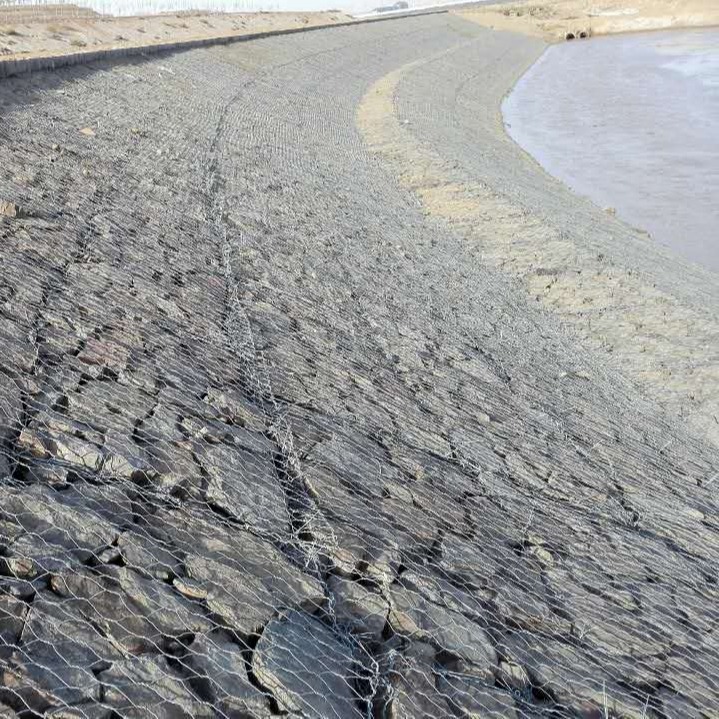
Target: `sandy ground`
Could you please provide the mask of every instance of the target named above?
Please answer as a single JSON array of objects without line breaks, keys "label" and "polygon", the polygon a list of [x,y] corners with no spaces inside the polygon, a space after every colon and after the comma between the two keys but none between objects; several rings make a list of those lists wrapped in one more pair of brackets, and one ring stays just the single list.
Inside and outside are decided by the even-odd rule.
[{"label": "sandy ground", "polygon": [[106,18],[75,8],[61,10],[46,10],[42,14],[32,13],[23,8],[2,8],[0,12],[0,57],[27,56],[70,53],[119,47],[145,45],[218,36],[244,35],[300,27],[308,27],[346,21],[351,18],[338,12],[306,13],[261,13],[220,15],[214,14],[168,14],[148,17]]},{"label": "sandy ground", "polygon": [[489,28],[516,31],[550,40],[565,39],[570,34],[576,37],[605,34],[673,28],[719,25],[719,3],[708,0],[550,0],[536,1],[518,2],[510,5],[463,8],[457,12],[463,16]]}]

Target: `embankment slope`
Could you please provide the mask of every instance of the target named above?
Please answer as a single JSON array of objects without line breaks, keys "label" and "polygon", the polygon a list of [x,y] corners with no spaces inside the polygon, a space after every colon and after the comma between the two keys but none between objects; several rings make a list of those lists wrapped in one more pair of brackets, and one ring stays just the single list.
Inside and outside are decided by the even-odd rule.
[{"label": "embankment slope", "polygon": [[[447,113],[442,81],[456,59],[476,63],[453,107],[487,112],[480,89],[515,52],[529,63],[538,41],[487,31],[456,16],[435,15],[198,50],[167,57],[33,75],[0,83],[0,195],[25,208],[24,216],[1,219],[0,413],[0,704],[12,712],[72,716],[258,716],[466,716],[708,716],[717,703],[716,585],[719,548],[715,487],[717,452],[641,393],[606,356],[589,348],[493,261],[485,261],[461,227],[434,213],[395,170],[391,133],[411,129],[420,144],[447,158],[441,172],[465,171],[447,143],[425,133]],[[500,175],[490,134],[477,139],[455,110],[452,123]],[[504,218],[488,203],[485,233],[505,235]],[[405,170],[435,172],[429,155]],[[414,77],[400,68],[426,63]]]}]

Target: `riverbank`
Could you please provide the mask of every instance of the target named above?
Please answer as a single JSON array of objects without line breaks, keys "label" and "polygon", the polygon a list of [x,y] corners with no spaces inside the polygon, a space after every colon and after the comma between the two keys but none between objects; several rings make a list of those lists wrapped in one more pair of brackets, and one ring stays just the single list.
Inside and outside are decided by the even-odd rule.
[{"label": "riverbank", "polygon": [[[358,118],[366,141],[389,163],[403,183],[415,193],[427,214],[442,220],[464,236],[480,262],[494,266],[517,280],[537,304],[558,317],[591,350],[593,358],[606,361],[639,385],[649,397],[700,436],[719,444],[719,291],[714,273],[685,261],[650,241],[645,234],[618,220],[549,175],[506,134],[501,113],[501,100],[547,47],[543,40],[479,29],[480,40],[396,71],[367,93]],[[433,96],[433,112],[427,113],[420,98]]]},{"label": "riverbank", "polygon": [[43,15],[39,9],[30,13],[27,8],[9,8],[0,8],[0,60],[24,60],[37,57],[57,56],[177,43],[268,33],[286,30],[323,26],[352,21],[350,17],[340,12],[293,12],[229,14],[190,13],[135,17],[107,17],[74,8],[61,8]]},{"label": "riverbank", "polygon": [[[0,613],[0,716],[185,717],[302,715],[307,717],[464,716],[700,717],[719,705],[716,594],[719,547],[716,490],[718,451],[625,377],[622,359],[594,348],[528,290],[523,276],[549,284],[580,271],[605,302],[628,266],[648,280],[647,247],[623,227],[553,188],[503,134],[498,102],[516,77],[545,47],[539,39],[489,31],[451,14],[438,14],[270,38],[126,62],[103,62],[0,81],[0,197],[25,209],[0,218]],[[664,290],[700,294],[700,278],[670,275],[659,257],[654,279]],[[576,258],[542,256],[546,243],[575,246]]]},{"label": "riverbank", "polygon": [[719,207],[716,202],[719,192],[719,96],[712,88],[719,86],[719,27],[609,35],[586,43],[560,43],[552,45],[520,80],[502,104],[505,125],[510,136],[554,177],[630,224],[647,232],[653,241],[713,271],[719,273]]},{"label": "riverbank", "polygon": [[703,27],[719,25],[719,4],[706,2],[702,0],[528,0],[507,5],[463,8],[455,11],[462,16],[491,29],[511,31],[542,38],[551,42],[588,36],[665,29]]}]

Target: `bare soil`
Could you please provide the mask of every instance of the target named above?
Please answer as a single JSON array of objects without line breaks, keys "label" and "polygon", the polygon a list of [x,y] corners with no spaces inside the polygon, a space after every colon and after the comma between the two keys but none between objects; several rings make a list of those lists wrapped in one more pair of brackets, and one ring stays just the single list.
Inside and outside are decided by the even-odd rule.
[{"label": "bare soil", "polygon": [[150,46],[154,44],[205,38],[264,33],[272,31],[331,24],[348,21],[350,17],[338,12],[217,14],[165,14],[156,16],[111,18],[98,15],[89,10],[67,6],[46,6],[41,9],[30,10],[25,7],[0,8],[0,55],[9,58],[73,53],[130,46]]},{"label": "bare soil", "polygon": [[550,0],[462,8],[457,12],[468,19],[493,29],[514,31],[551,40],[580,38],[584,36],[663,29],[710,26],[719,24],[719,4],[702,0]]}]

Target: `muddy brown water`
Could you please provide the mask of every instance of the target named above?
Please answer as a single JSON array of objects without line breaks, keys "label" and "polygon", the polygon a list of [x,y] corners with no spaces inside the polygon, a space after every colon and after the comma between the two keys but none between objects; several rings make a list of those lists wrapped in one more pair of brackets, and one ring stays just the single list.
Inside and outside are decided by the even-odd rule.
[{"label": "muddy brown water", "polygon": [[655,241],[714,271],[719,271],[719,28],[694,31],[675,31],[617,36],[565,43],[550,47],[538,62],[524,75],[502,106],[508,133],[551,174],[604,208],[613,208],[624,221],[649,232]]}]

